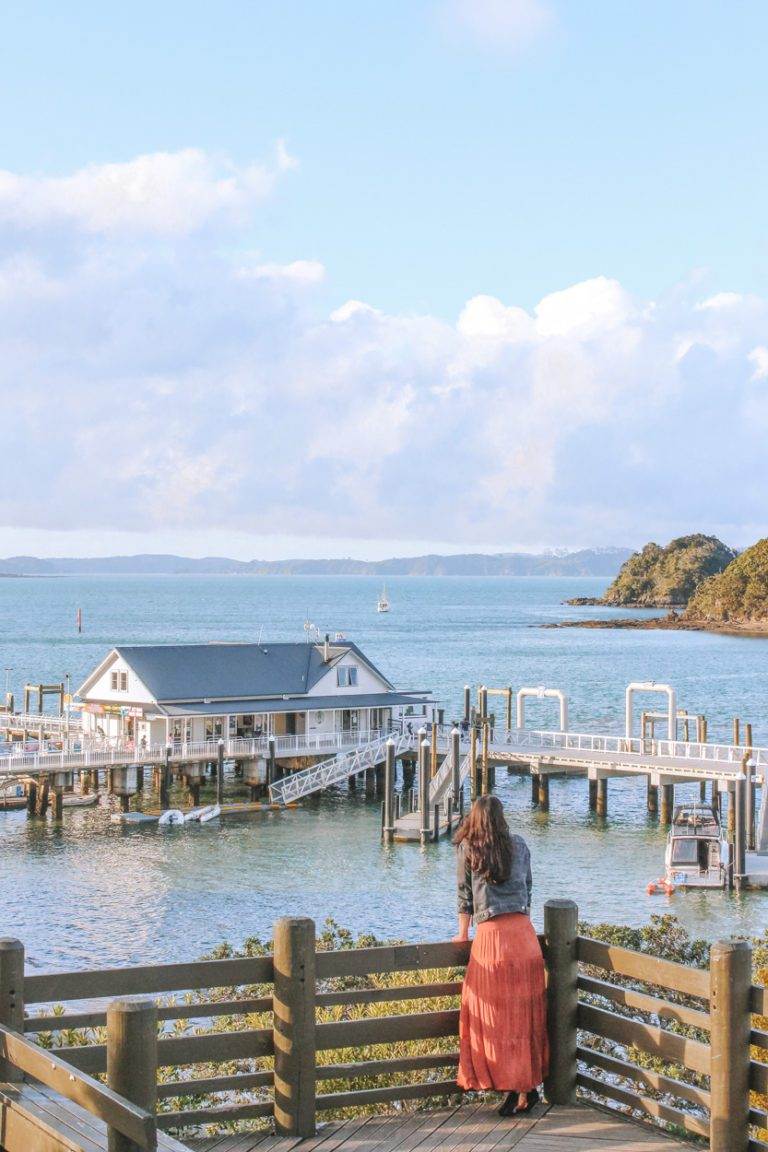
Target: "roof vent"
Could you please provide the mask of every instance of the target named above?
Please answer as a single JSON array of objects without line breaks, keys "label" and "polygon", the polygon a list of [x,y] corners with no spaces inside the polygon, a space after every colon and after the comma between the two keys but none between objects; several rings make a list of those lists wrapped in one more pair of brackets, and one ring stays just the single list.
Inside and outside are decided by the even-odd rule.
[{"label": "roof vent", "polygon": [[323,659],[325,663],[329,662],[330,656],[329,634],[326,632],[324,639],[323,655]]}]

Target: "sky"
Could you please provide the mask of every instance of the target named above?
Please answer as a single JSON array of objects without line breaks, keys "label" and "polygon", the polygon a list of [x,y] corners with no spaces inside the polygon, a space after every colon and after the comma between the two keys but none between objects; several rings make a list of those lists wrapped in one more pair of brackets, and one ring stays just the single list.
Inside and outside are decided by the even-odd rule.
[{"label": "sky", "polygon": [[768,398],[767,76],[764,62],[768,9],[764,2],[577,0],[365,0],[96,4],[5,0],[0,12],[0,396],[0,554],[81,555],[158,551],[268,558],[631,545],[703,530],[741,547],[766,534]]}]

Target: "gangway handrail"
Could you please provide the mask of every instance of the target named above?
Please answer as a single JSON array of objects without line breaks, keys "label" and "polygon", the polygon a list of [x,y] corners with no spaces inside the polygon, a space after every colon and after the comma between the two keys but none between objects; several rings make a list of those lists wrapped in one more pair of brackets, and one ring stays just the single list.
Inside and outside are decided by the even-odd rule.
[{"label": "gangway handrail", "polygon": [[306,768],[270,785],[270,801],[284,804],[296,801],[315,792],[320,791],[384,760],[389,738],[395,741],[395,756],[413,746],[416,739],[408,734],[391,737],[387,734],[381,734],[366,744]]}]

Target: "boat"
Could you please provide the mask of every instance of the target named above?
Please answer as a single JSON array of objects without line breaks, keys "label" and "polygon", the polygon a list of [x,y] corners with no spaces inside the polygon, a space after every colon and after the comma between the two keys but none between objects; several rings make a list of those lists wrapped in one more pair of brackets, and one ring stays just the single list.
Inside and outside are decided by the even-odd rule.
[{"label": "boat", "polygon": [[377,613],[388,613],[390,610],[390,603],[387,596],[386,585],[383,585],[382,591],[377,602]]},{"label": "boat", "polygon": [[665,884],[674,888],[724,888],[727,882],[729,847],[716,812],[712,805],[699,802],[692,802],[674,807],[672,826],[668,835],[665,856]]},{"label": "boat", "polygon": [[0,783],[0,811],[20,810],[27,806],[27,799],[26,788],[24,782],[18,779],[10,779]]},{"label": "boat", "polygon": [[168,809],[162,813],[158,820],[158,824],[164,826],[172,826],[183,825],[185,822],[184,812],[179,809]]},{"label": "boat", "polygon": [[62,798],[63,807],[90,807],[98,804],[99,798],[98,793],[65,793]]},{"label": "boat", "polygon": [[184,815],[184,824],[193,822],[206,823],[221,816],[221,809],[219,805],[215,804],[194,808]]}]

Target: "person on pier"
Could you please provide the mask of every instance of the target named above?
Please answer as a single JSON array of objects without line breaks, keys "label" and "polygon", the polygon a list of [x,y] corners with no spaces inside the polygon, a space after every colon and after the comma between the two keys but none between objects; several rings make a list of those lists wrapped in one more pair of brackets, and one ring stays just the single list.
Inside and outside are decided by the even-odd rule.
[{"label": "person on pier", "polygon": [[494,1090],[507,1093],[498,1113],[504,1117],[529,1113],[539,1099],[538,1089],[548,1070],[544,957],[530,919],[532,880],[529,849],[522,837],[510,833],[499,798],[485,794],[476,800],[456,835],[459,930],[456,941],[468,940],[472,920],[476,929],[462,991],[458,1085],[465,1090]]}]

